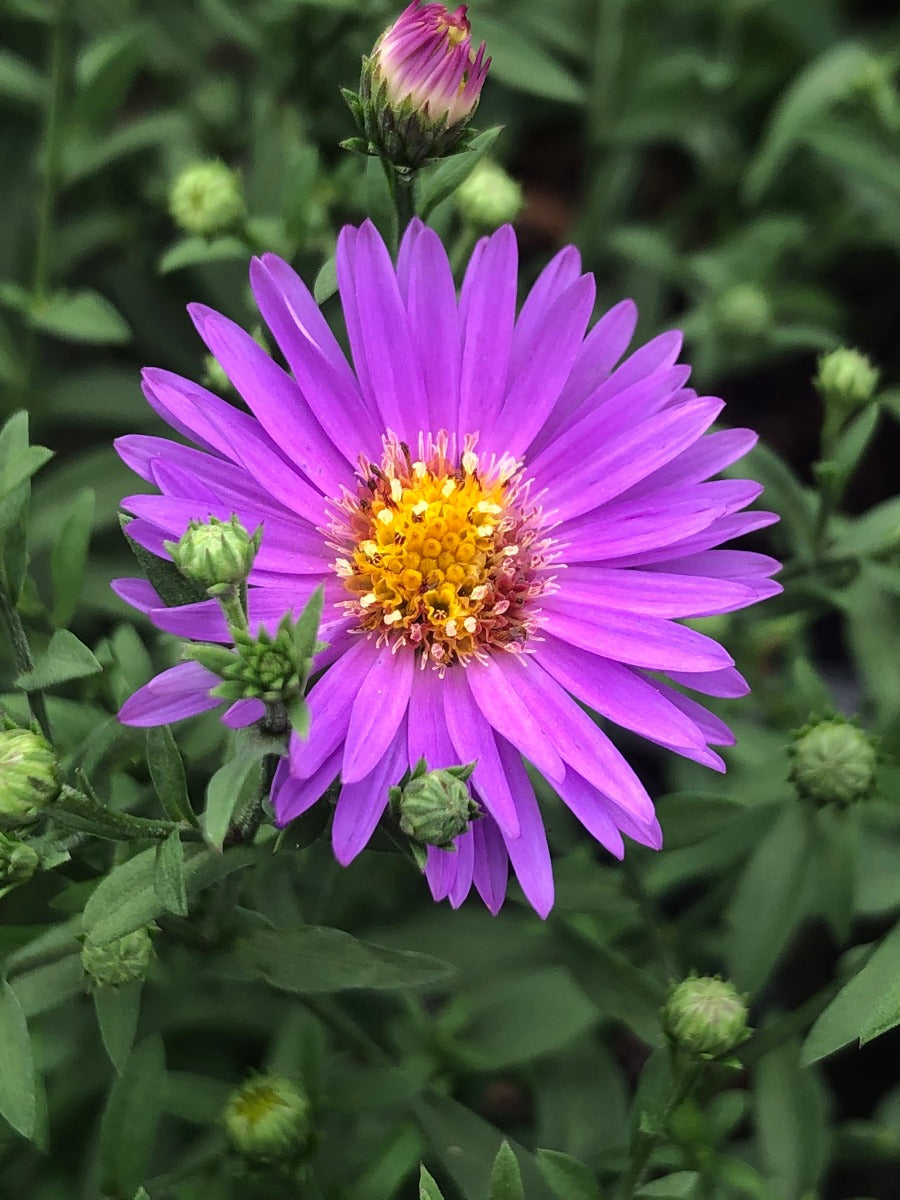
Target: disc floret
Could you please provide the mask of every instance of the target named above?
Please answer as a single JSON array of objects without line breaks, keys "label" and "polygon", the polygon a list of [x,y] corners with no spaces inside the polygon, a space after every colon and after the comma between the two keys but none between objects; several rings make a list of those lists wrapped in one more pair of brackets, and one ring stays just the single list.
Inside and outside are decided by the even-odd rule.
[{"label": "disc floret", "polygon": [[334,568],[353,598],[345,603],[357,616],[359,630],[422,650],[422,660],[440,669],[484,655],[490,649],[520,650],[537,625],[535,602],[548,585],[549,540],[542,536],[540,509],[528,502],[529,485],[522,481],[520,464],[508,456],[486,461],[474,452],[475,437],[468,438],[457,461],[448,433],[420,436],[417,456],[389,433],[380,467],[361,459],[357,493],[344,495],[333,541],[340,553]]}]

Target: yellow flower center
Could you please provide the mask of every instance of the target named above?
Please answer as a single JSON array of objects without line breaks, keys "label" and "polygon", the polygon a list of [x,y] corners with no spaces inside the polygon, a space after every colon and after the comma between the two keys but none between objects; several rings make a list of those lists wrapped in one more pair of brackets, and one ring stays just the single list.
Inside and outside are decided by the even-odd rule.
[{"label": "yellow flower center", "polygon": [[535,543],[537,511],[522,506],[528,490],[518,483],[519,465],[509,458],[484,465],[468,443],[457,464],[448,453],[449,437],[420,438],[420,455],[414,460],[406,447],[389,436],[385,441],[385,455],[380,469],[364,461],[360,478],[364,481],[356,497],[347,497],[343,505],[350,525],[335,529],[337,546],[345,553],[334,566],[354,600],[349,601],[362,630],[419,647],[433,666],[442,667],[483,654],[486,648],[522,646],[532,626],[525,605],[544,589],[544,581],[539,575],[546,543]]}]

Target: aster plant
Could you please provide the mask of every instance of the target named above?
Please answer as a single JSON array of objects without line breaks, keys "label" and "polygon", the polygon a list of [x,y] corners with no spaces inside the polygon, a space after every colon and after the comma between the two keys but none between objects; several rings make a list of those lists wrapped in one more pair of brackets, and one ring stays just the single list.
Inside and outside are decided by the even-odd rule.
[{"label": "aster plant", "polygon": [[[516,315],[518,245],[510,226],[477,243],[458,296],[438,234],[415,220],[404,235],[395,265],[372,223],[341,231],[336,270],[353,361],[348,363],[306,286],[284,261],[267,254],[250,264],[254,298],[291,371],[287,373],[231,320],[199,304],[189,309],[197,331],[251,411],[243,412],[180,376],[154,368],[143,373],[146,400],[198,449],[139,434],[118,439],[118,453],[161,493],[127,496],[128,537],[160,557],[191,521],[237,519],[264,532],[246,583],[250,631],[257,635],[322,592],[321,649],[312,663],[311,737],[293,735],[272,787],[276,821],[283,825],[307,810],[340,777],[332,834],[335,857],[346,866],[365,848],[388,803],[388,794],[423,758],[431,770],[475,761],[469,787],[485,814],[446,849],[430,846],[425,870],[433,896],[459,906],[474,886],[492,913],[504,903],[509,863],[534,909],[546,917],[554,896],[549,850],[526,760],[543,775],[590,834],[617,858],[624,854],[623,835],[657,849],[663,840],[652,801],[633,768],[586,710],[712,769],[725,769],[713,746],[732,744],[729,729],[689,693],[735,698],[748,689],[725,648],[679,619],[734,611],[778,592],[773,558],[720,545],[777,519],[769,512],[743,511],[763,490],[754,481],[710,478],[745,454],[757,439],[748,429],[709,431],[724,405],[688,387],[689,367],[679,363],[680,335],[668,332],[626,355],[638,315],[630,300],[614,306],[589,329],[596,289],[573,246],[552,258]],[[219,677],[194,661],[172,668],[132,696],[119,716],[126,723],[150,725],[195,715],[220,703]],[[163,629],[197,641],[229,643],[233,638],[216,599],[167,608],[146,581],[121,580],[116,590]]]}]

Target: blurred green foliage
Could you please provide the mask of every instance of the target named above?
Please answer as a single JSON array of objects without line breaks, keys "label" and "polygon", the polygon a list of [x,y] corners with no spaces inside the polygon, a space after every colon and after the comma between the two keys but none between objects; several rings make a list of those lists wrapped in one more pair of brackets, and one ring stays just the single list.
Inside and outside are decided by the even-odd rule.
[{"label": "blurred green foliage", "polygon": [[[29,632],[36,663],[14,689],[13,653],[3,646],[4,710],[25,723],[28,696],[48,689],[47,709],[67,776],[93,780],[111,817],[88,813],[40,846],[46,871],[3,898],[0,1046],[0,1195],[38,1200],[227,1200],[230,1196],[391,1197],[594,1200],[607,1196],[645,1138],[650,1181],[634,1195],[761,1200],[895,1196],[900,1157],[900,1088],[884,1067],[899,1018],[900,662],[900,506],[890,473],[873,473],[864,514],[841,516],[840,503],[861,463],[896,461],[900,360],[895,330],[900,230],[900,19],[890,6],[814,0],[473,0],[469,16],[495,59],[477,121],[525,192],[519,227],[526,283],[558,245],[573,239],[600,280],[603,304],[633,294],[647,334],[676,319],[685,330],[698,387],[740,394],[731,422],[760,418],[782,447],[807,452],[792,464],[765,446],[739,469],[767,484],[767,503],[783,515],[773,545],[787,560],[785,595],[753,615],[715,618],[755,688],[751,700],[717,705],[738,736],[724,780],[621,739],[654,789],[668,847],[659,856],[631,847],[624,867],[601,858],[538,779],[556,861],[558,904],[546,924],[513,898],[498,920],[472,905],[455,914],[432,905],[420,880],[386,840],[343,873],[332,860],[316,809],[281,838],[224,853],[148,829],[194,817],[224,750],[224,728],[208,716],[149,739],[114,718],[117,706],[176,653],[110,593],[109,579],[135,570],[116,512],[135,482],[110,448],[117,433],[162,430],[138,391],[139,366],[151,362],[199,379],[209,370],[182,306],[199,299],[254,327],[245,260],[268,249],[288,256],[325,302],[335,287],[328,261],[340,223],[371,213],[388,233],[392,215],[378,166],[337,149],[352,127],[338,94],[396,8],[380,0],[0,0],[0,383],[4,418],[26,407],[33,437],[56,455],[48,467],[18,417],[1,434],[3,571]],[[714,1067],[696,1096],[667,1111],[672,1080],[658,1015],[668,981],[693,969],[724,972],[749,994],[756,1032],[730,1067]],[[312,1100],[316,1145],[301,1191],[250,1173],[227,1154],[221,1116],[230,1092],[254,1069],[299,1079]],[[787,781],[789,731],[834,708],[852,712],[881,740],[878,798],[846,811],[798,803]],[[815,355],[847,342],[873,354],[887,384],[811,472],[819,414],[810,383]],[[214,157],[239,172],[247,216],[219,237],[181,236],[167,211],[171,183],[185,165]],[[145,981],[87,989],[79,939],[103,942],[155,925],[156,960]],[[460,260],[472,239],[452,203],[457,166],[424,180],[419,201]],[[886,1034],[857,1067],[834,1051]],[[139,853],[128,858],[129,818],[148,822]],[[16,529],[30,488],[29,562]]]}]

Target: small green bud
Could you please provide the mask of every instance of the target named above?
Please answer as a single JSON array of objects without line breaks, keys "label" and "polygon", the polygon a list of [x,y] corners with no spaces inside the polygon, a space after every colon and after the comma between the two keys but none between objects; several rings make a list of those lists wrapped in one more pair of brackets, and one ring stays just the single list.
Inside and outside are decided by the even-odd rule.
[{"label": "small green bud", "polygon": [[523,198],[521,186],[501,166],[492,160],[482,159],[459,187],[455,195],[457,207],[464,220],[476,228],[493,230],[506,223],[514,221],[522,208]]},{"label": "small green bud", "polygon": [[813,382],[827,408],[837,409],[845,417],[851,415],[872,400],[878,384],[879,372],[865,355],[855,349],[841,348],[820,357],[817,374]]},{"label": "small green bud", "polygon": [[95,984],[116,986],[145,978],[147,972],[155,957],[149,929],[144,927],[109,942],[98,944],[88,941],[83,945],[81,957],[84,970]]},{"label": "small green bud", "polygon": [[169,212],[176,223],[186,234],[208,236],[223,232],[235,226],[244,214],[244,205],[239,176],[222,162],[214,160],[191,165],[176,178],[171,187],[169,197]]},{"label": "small green bud", "polygon": [[830,804],[848,805],[871,796],[875,788],[878,756],[874,741],[856,725],[841,718],[832,718],[809,724],[798,733],[789,751],[792,761],[790,778],[800,796],[823,806]]},{"label": "small green bud", "polygon": [[251,536],[233,513],[228,521],[221,521],[211,516],[208,522],[192,521],[178,542],[165,541],[164,545],[181,573],[213,594],[218,594],[241,584],[246,580],[255,559],[262,537],[262,525]]},{"label": "small green bud", "polygon": [[231,388],[230,380],[222,367],[213,355],[206,355],[203,360],[204,368],[203,380],[205,385],[219,395],[227,393]]},{"label": "small green bud", "polygon": [[0,833],[0,895],[11,889],[25,884],[32,878],[40,863],[40,857],[33,847],[15,838]]},{"label": "small green bud", "polygon": [[724,292],[718,299],[716,306],[716,317],[720,326],[728,333],[748,337],[758,337],[765,333],[772,325],[773,315],[770,302],[764,291],[755,284],[745,283],[733,286]]},{"label": "small green bud", "polygon": [[305,1093],[291,1081],[279,1075],[271,1074],[252,1077],[231,1095],[224,1113],[224,1125],[230,1143],[240,1154],[257,1163],[285,1163],[300,1158],[309,1147],[312,1133],[311,1105]]},{"label": "small green bud", "polygon": [[0,731],[0,829],[11,829],[34,820],[44,809],[55,801],[60,791],[60,784],[57,760],[50,745],[40,734],[28,729],[13,728]]},{"label": "small green bud", "polygon": [[738,993],[733,984],[718,977],[692,975],[672,987],[662,1012],[664,1030],[673,1043],[692,1057],[708,1060],[721,1058],[731,1053],[749,1037],[751,1032],[747,1023],[748,1011],[745,999]]},{"label": "small green bud", "polygon": [[470,793],[467,782],[475,767],[474,763],[466,765],[428,771],[424,760],[420,760],[405,787],[390,789],[390,798],[401,829],[411,840],[422,845],[433,845],[442,849],[453,849],[453,838],[465,832],[470,822],[480,816],[480,809]]}]

